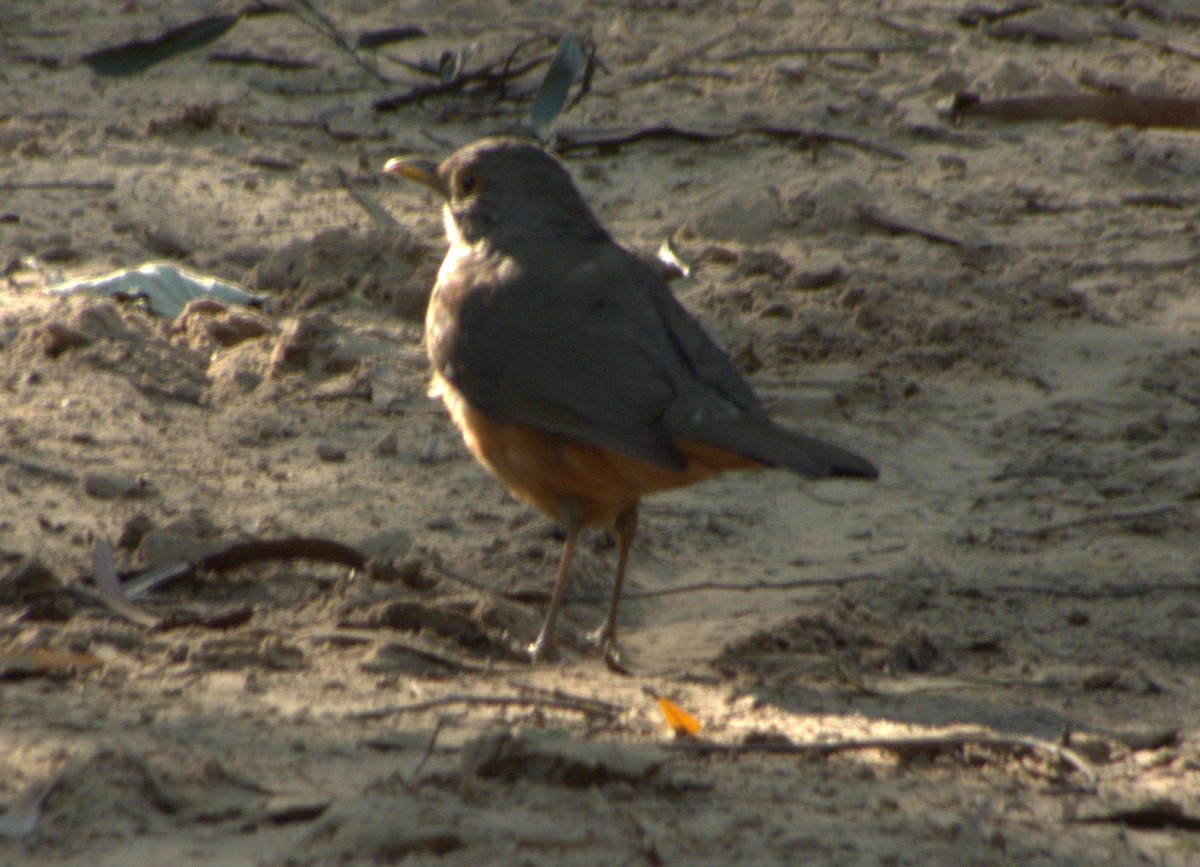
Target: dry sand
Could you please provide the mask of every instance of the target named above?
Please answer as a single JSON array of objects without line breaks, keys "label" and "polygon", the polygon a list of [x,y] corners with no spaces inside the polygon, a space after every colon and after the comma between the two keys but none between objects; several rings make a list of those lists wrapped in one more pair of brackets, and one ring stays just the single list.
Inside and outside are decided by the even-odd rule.
[{"label": "dry sand", "polygon": [[[89,50],[155,34],[212,10],[209,5],[55,0],[0,10],[0,621],[0,864],[166,864],[1194,864],[1200,861],[1200,513],[1200,294],[1200,139],[1193,133],[1070,123],[948,122],[937,109],[960,88],[991,97],[1113,89],[1200,96],[1200,19],[1186,2],[1047,2],[1033,14],[966,27],[963,2],[317,2],[344,33],[417,23],[430,35],[379,51],[382,85],[315,31],[284,15],[241,21],[222,41],[127,79],[97,79],[77,59]],[[371,104],[427,81],[388,58],[427,59],[474,44],[467,68],[506,57],[524,38],[569,29],[592,38],[603,62],[586,97],[557,122],[573,136],[666,124],[726,131],[767,124],[849,137],[846,142],[744,135],[707,145],[673,138],[568,154],[568,168],[621,242],[652,253],[669,235],[696,272],[672,286],[740,363],[778,417],[873,457],[881,482],[803,484],[785,473],[732,475],[646,503],[621,627],[629,677],[582,653],[535,669],[508,659],[507,643],[533,637],[561,543],[551,525],[511,498],[468,457],[439,406],[427,400],[419,309],[444,245],[433,198],[379,174],[387,157],[413,151],[438,156],[479,137],[520,127],[540,71],[519,79],[506,93],[447,93],[386,113]],[[357,570],[301,559],[202,571],[135,598],[154,628],[98,604],[91,583],[96,542],[110,542],[126,575],[230,541],[315,536],[356,546],[399,569]],[[48,298],[47,285],[162,258],[269,295],[265,313],[208,306],[173,323],[111,300]],[[615,551],[602,533],[584,545],[566,621],[579,630],[599,622]],[[801,755],[760,751],[771,744],[951,735],[966,730],[1003,741]],[[653,696],[667,696],[702,721],[705,741],[761,750],[698,756],[674,745]],[[310,62],[302,69],[214,62],[214,51]],[[1079,768],[1040,747],[1003,747],[1015,738],[1070,745]],[[846,45],[883,51],[765,54],[754,50]],[[18,676],[30,660],[49,665],[49,676]]]}]

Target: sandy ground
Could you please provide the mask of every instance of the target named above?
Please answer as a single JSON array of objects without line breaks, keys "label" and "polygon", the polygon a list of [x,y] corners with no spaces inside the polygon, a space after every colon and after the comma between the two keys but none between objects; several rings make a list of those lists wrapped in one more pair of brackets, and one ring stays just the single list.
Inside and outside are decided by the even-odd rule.
[{"label": "sandy ground", "polygon": [[[98,79],[77,59],[91,49],[153,35],[214,10],[211,5],[50,0],[0,9],[0,715],[0,856],[3,864],[1194,864],[1200,862],[1200,513],[1200,294],[1200,143],[1195,134],[1072,123],[948,123],[937,109],[960,88],[991,97],[1108,89],[1200,96],[1200,22],[1187,3],[1046,2],[1035,13],[966,26],[963,2],[318,2],[344,34],[415,23],[429,35],[369,54],[385,84],[312,29],[284,15],[242,21],[222,41],[127,79]],[[552,525],[512,499],[469,458],[426,386],[419,310],[445,244],[433,198],[378,173],[387,157],[412,151],[438,156],[481,136],[520,128],[539,70],[497,91],[446,93],[385,113],[372,103],[430,81],[400,65],[475,46],[466,68],[506,58],[523,39],[570,30],[594,40],[601,62],[588,95],[557,122],[576,137],[664,124],[731,131],[769,124],[853,138],[844,142],[745,135],[710,144],[673,139],[570,152],[567,165],[620,241],[651,253],[669,236],[695,273],[672,286],[738,361],[779,418],[868,454],[883,470],[879,484],[802,483],[782,472],[730,476],[645,503],[622,624],[627,677],[585,653],[532,669],[508,652],[535,633],[561,543]],[[174,322],[108,299],[47,297],[55,281],[165,259],[268,295],[265,311],[205,306]],[[365,570],[301,558],[198,570],[133,598],[140,611],[120,613],[97,601],[92,557],[110,543],[125,577],[234,542],[301,536],[343,542],[376,558]],[[584,545],[565,620],[578,630],[599,622],[615,551],[601,533]],[[664,695],[701,720],[709,753],[673,740],[654,699]],[[797,753],[794,745],[916,737],[868,749]],[[216,62],[215,51],[304,62],[300,68]],[[801,53],[803,46],[857,46],[848,53]]]}]

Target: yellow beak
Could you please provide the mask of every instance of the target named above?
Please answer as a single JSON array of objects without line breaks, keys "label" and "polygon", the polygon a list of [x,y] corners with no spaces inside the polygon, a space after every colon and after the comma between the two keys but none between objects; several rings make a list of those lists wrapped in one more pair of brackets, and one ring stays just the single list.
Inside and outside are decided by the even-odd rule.
[{"label": "yellow beak", "polygon": [[393,158],[388,160],[383,169],[385,173],[397,175],[407,179],[421,183],[433,189],[444,198],[449,198],[449,192],[438,172],[439,164],[431,160],[415,158]]}]

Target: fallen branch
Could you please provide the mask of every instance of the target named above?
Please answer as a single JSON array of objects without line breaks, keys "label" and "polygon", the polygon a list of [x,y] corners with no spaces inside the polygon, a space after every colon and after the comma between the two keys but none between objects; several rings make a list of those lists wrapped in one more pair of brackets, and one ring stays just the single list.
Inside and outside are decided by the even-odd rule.
[{"label": "fallen branch", "polygon": [[673,139],[703,143],[721,142],[747,135],[759,135],[771,138],[796,142],[805,147],[815,148],[825,144],[840,144],[864,150],[898,161],[906,160],[905,155],[892,149],[854,137],[824,131],[772,125],[758,125],[726,130],[712,130],[690,129],[668,124],[602,133],[560,131],[553,149],[561,154],[591,148],[601,151],[612,151],[623,145],[649,140]]},{"label": "fallen branch", "polygon": [[989,477],[990,482],[1000,482],[1012,480],[1027,480],[1049,478],[1065,482],[1105,478],[1109,475],[1107,471],[1089,468],[1045,465],[1039,466],[1035,465],[1028,467],[1009,467]]},{"label": "fallen branch", "polygon": [[734,62],[746,59],[803,55],[868,54],[877,55],[887,53],[926,53],[933,47],[927,44],[865,44],[863,45],[844,45],[836,46],[806,45],[760,48],[751,48],[714,58],[718,62]]},{"label": "fallen branch", "polygon": [[[1200,581],[1149,583],[1129,586],[1117,586],[1094,590],[1068,587],[1064,588],[1046,584],[1030,585],[988,585],[987,592],[996,594],[1023,593],[1048,596],[1054,598],[1090,601],[1110,599],[1129,599],[1161,593],[1184,592],[1200,592]],[[974,588],[949,591],[978,597],[978,590]]]},{"label": "fallen branch", "polygon": [[842,752],[878,749],[901,754],[938,753],[973,746],[1011,752],[1020,751],[1042,753],[1062,762],[1082,775],[1086,780],[1088,789],[1094,789],[1098,781],[1097,774],[1086,760],[1073,750],[1052,742],[1030,737],[1001,735],[978,732],[966,732],[939,735],[860,739],[856,740],[804,742],[778,741],[758,741],[740,744],[726,744],[682,738],[668,746],[680,752],[702,755],[737,755],[760,753],[828,756]]},{"label": "fallen branch", "polygon": [[274,540],[255,540],[233,543],[194,562],[182,562],[163,565],[144,571],[124,585],[125,594],[132,598],[170,582],[192,575],[196,570],[215,571],[226,571],[258,562],[304,559],[341,565],[360,570],[366,567],[368,559],[365,554],[351,547],[335,541],[314,537],[288,537]]},{"label": "fallen branch", "polygon": [[0,182],[0,190],[10,191],[23,190],[48,190],[59,189],[82,190],[111,191],[115,188],[115,184],[112,180],[90,181],[79,181],[65,180],[63,181],[31,181],[27,182],[13,181]]},{"label": "fallen branch", "polygon": [[555,41],[547,35],[537,35],[521,41],[511,50],[505,59],[499,73],[499,99],[504,99],[506,95],[506,82],[513,77],[517,77],[535,66],[544,63],[548,63],[554,58],[552,54],[542,54],[527,63],[522,67],[518,67],[519,71],[514,70],[513,65],[518,55],[528,47],[540,42],[553,46]]},{"label": "fallen branch", "polygon": [[517,78],[550,61],[551,55],[544,55],[519,66],[510,68],[507,61],[492,61],[472,71],[462,73],[449,80],[416,85],[402,94],[377,100],[372,104],[375,111],[382,112],[393,111],[438,96],[447,95],[464,91],[469,85],[476,84],[482,89],[498,89],[502,95],[508,81]]},{"label": "fallen branch", "polygon": [[[372,63],[366,61],[355,49],[334,23],[309,0],[295,0],[297,8],[289,10],[294,17],[328,39],[339,49],[349,57],[353,63],[381,84],[389,84],[390,80],[379,72]],[[301,13],[301,9],[307,14]]]},{"label": "fallen branch", "polygon": [[867,226],[895,234],[909,234],[934,242],[960,248],[965,245],[961,239],[939,233],[935,231],[907,224],[879,212],[873,208],[861,204],[857,209],[859,219]]},{"label": "fallen branch", "polygon": [[[431,734],[430,739],[425,751],[411,775],[413,782],[417,781],[424,767],[434,752],[439,736],[446,721],[445,717],[439,717]],[[414,785],[409,783],[406,787],[411,789]]]},{"label": "fallen branch", "polygon": [[508,684],[522,693],[537,696],[559,700],[571,701],[594,707],[598,713],[617,715],[625,710],[622,706],[592,698],[572,695],[560,689],[548,689],[518,682],[509,679]]},{"label": "fallen branch", "polygon": [[1050,121],[1094,121],[1113,126],[1130,125],[1141,128],[1161,127],[1166,128],[1200,129],[1200,99],[1123,93],[1081,94],[1015,97],[984,101],[975,94],[960,91],[955,96],[949,110],[950,118],[957,121],[966,116],[987,118],[1009,122]]},{"label": "fallen branch", "polygon": [[211,63],[222,63],[236,65],[256,65],[288,71],[305,70],[314,68],[318,66],[317,62],[292,59],[258,54],[250,51],[222,52],[211,52],[206,60]]},{"label": "fallen branch", "polygon": [[208,571],[222,571],[264,561],[303,559],[342,565],[357,569],[365,567],[368,557],[356,549],[335,541],[314,537],[290,537],[274,540],[258,540],[236,543],[198,560],[195,567]]},{"label": "fallen branch", "polygon": [[394,705],[349,713],[348,718],[359,720],[372,720],[400,714],[424,712],[435,708],[456,705],[487,706],[507,706],[512,705],[548,708],[571,711],[590,716],[600,716],[610,719],[616,717],[620,712],[599,708],[591,700],[580,700],[523,696],[488,696],[455,694],[431,700],[401,705]]}]

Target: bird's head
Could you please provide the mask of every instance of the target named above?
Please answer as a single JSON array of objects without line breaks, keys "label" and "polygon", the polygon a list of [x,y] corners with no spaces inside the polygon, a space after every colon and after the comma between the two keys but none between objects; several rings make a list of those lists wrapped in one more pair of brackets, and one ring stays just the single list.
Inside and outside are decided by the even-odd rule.
[{"label": "bird's head", "polygon": [[607,237],[559,160],[532,141],[514,137],[488,138],[462,148],[440,163],[425,159],[393,158],[386,163],[383,171],[427,185],[444,198],[447,233],[453,243],[459,239],[471,245],[483,240],[501,248],[510,238],[548,239],[565,235]]}]

